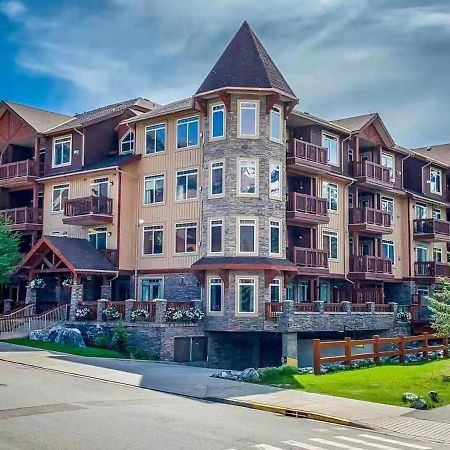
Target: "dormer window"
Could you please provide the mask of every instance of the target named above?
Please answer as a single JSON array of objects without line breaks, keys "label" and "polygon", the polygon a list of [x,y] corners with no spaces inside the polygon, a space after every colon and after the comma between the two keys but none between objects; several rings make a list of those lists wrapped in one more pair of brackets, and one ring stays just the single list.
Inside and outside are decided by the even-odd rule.
[{"label": "dormer window", "polygon": [[239,101],[239,123],[238,121],[239,126],[238,135],[241,137],[248,138],[257,137],[259,133],[258,108],[258,102],[254,101]]},{"label": "dormer window", "polygon": [[222,104],[218,104],[216,105],[212,105],[211,114],[211,138],[212,140],[224,138],[225,136],[225,106]]},{"label": "dormer window", "polygon": [[120,148],[120,153],[125,154],[134,152],[134,132],[130,131],[121,139]]},{"label": "dormer window", "polygon": [[53,138],[53,150],[52,167],[66,166],[71,164],[72,142],[72,136],[63,136],[65,137]]},{"label": "dormer window", "polygon": [[430,192],[436,194],[441,195],[442,193],[442,173],[440,170],[436,169],[431,169],[430,172]]}]

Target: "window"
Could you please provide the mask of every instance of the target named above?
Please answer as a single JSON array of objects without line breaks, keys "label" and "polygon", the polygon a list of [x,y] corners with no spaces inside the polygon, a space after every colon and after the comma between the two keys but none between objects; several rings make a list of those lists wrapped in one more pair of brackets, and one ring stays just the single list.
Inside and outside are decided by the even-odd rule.
[{"label": "window", "polygon": [[390,173],[390,178],[393,182],[395,178],[395,174],[394,159],[393,155],[382,153],[381,158],[381,165],[384,167],[388,168]]},{"label": "window", "polygon": [[180,170],[176,172],[176,200],[178,201],[192,199],[197,199],[198,183],[198,169],[189,169],[187,170]]},{"label": "window", "polygon": [[442,214],[441,209],[437,208],[433,208],[432,213],[432,218],[436,220],[440,220],[442,218]]},{"label": "window", "polygon": [[281,253],[281,225],[280,221],[270,221],[270,253],[276,255],[280,255]]},{"label": "window", "polygon": [[143,255],[163,255],[163,241],[164,233],[162,224],[155,226],[143,226]]},{"label": "window", "polygon": [[322,146],[328,150],[328,163],[335,165],[339,165],[339,141],[338,137],[323,132],[322,137]]},{"label": "window", "polygon": [[59,185],[53,186],[52,203],[52,212],[59,212],[63,211],[63,208],[64,200],[69,198],[69,184],[62,184],[64,185]]},{"label": "window", "polygon": [[280,302],[281,300],[281,283],[280,279],[274,279],[270,285],[270,302]]},{"label": "window", "polygon": [[193,116],[188,118],[180,119],[177,122],[177,149],[190,147],[197,146],[199,142],[199,116]]},{"label": "window", "polygon": [[354,197],[353,193],[349,193],[348,196],[348,204],[349,208],[353,208],[354,204]]},{"label": "window", "polygon": [[162,299],[164,295],[163,282],[163,278],[153,278],[149,279],[143,279],[141,283],[141,301],[151,301],[157,299]]},{"label": "window", "polygon": [[327,206],[328,210],[337,212],[338,210],[338,186],[335,184],[324,182],[322,187],[323,187],[322,197],[326,198],[327,200]]},{"label": "window", "polygon": [[441,263],[442,261],[442,249],[437,248],[433,248],[433,261]]},{"label": "window", "polygon": [[328,302],[330,301],[331,293],[330,283],[328,282],[321,281],[319,284],[319,300],[323,302]]},{"label": "window", "polygon": [[392,198],[386,197],[382,197],[381,202],[381,207],[382,211],[387,212],[388,212],[393,220],[394,217],[394,201]]},{"label": "window", "polygon": [[209,253],[223,253],[223,219],[214,219],[210,220],[209,241]]},{"label": "window", "polygon": [[391,240],[383,240],[382,243],[382,253],[383,257],[391,260],[393,265],[394,263],[395,265],[395,249],[394,242]]},{"label": "window", "polygon": [[238,174],[239,178],[239,195],[257,196],[259,189],[257,179],[258,176],[257,161],[253,160],[238,160],[239,170]]},{"label": "window", "polygon": [[256,253],[256,219],[238,219],[238,244],[239,253]]},{"label": "window", "polygon": [[131,153],[134,151],[134,132],[130,131],[121,139],[120,147],[120,151],[122,154]]},{"label": "window", "polygon": [[292,283],[288,284],[288,285],[286,289],[287,290],[286,294],[286,297],[288,301],[294,301],[294,285],[295,284]]},{"label": "window", "polygon": [[331,231],[323,231],[323,248],[328,254],[328,258],[330,259],[337,260],[338,258],[338,236],[337,232]]},{"label": "window", "polygon": [[430,172],[430,192],[433,193],[441,195],[442,191],[441,190],[441,184],[442,174],[440,170],[436,169],[431,169]]},{"label": "window", "polygon": [[225,107],[222,103],[218,105],[212,105],[211,135],[211,139],[219,139],[225,137]]},{"label": "window", "polygon": [[222,312],[223,290],[223,281],[219,278],[210,278],[209,281],[208,304],[209,308],[209,312]]},{"label": "window", "polygon": [[211,196],[222,196],[224,193],[224,164],[223,160],[218,162],[212,162],[210,166],[210,192]]},{"label": "window", "polygon": [[91,184],[91,187],[92,195],[99,197],[108,197],[109,180],[107,177],[105,178],[94,179]]},{"label": "window", "polygon": [[416,261],[419,262],[424,262],[428,260],[428,250],[426,246],[421,245],[417,245],[416,248]]},{"label": "window", "polygon": [[354,160],[354,151],[353,149],[349,147],[348,150],[348,161],[351,162]]},{"label": "window", "polygon": [[419,203],[416,203],[415,207],[416,219],[426,219],[427,217],[427,206]]},{"label": "window", "polygon": [[237,291],[238,297],[238,313],[255,313],[256,287],[256,282],[255,278],[238,278],[238,287]]},{"label": "window", "polygon": [[166,135],[166,126],[163,122],[162,124],[153,125],[145,127],[145,155],[160,153],[165,151]]},{"label": "window", "polygon": [[258,123],[257,118],[258,110],[258,106],[257,102],[248,102],[244,101],[239,103],[239,135],[245,137],[256,137],[258,134]]},{"label": "window", "polygon": [[270,138],[277,141],[281,141],[282,129],[281,130],[282,125],[281,114],[281,108],[275,106],[271,109],[270,116]]},{"label": "window", "polygon": [[269,198],[281,199],[281,164],[271,163],[270,166],[270,172],[269,177],[270,175]]},{"label": "window", "polygon": [[195,253],[197,250],[197,223],[184,223],[182,224],[176,224],[175,229],[176,240],[175,245],[175,253]]},{"label": "window", "polygon": [[53,141],[53,157],[52,166],[54,167],[58,166],[71,165],[71,157],[72,139],[70,135],[66,137],[56,138]]},{"label": "window", "polygon": [[93,228],[88,230],[88,235],[90,243],[98,250],[102,250],[106,249],[107,245],[107,229],[106,227],[102,227],[100,228]]},{"label": "window", "polygon": [[149,176],[144,177],[144,204],[149,205],[163,203],[164,201],[164,195],[165,177],[163,173],[159,175]]},{"label": "window", "polygon": [[309,300],[309,291],[310,285],[308,281],[298,281],[297,286],[297,301],[300,302],[308,302]]}]

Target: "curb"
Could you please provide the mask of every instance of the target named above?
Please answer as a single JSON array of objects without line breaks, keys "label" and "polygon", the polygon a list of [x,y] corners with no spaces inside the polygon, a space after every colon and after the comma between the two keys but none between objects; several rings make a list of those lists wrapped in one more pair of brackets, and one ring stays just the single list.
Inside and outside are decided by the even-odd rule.
[{"label": "curb", "polygon": [[289,417],[302,418],[324,422],[330,423],[343,426],[355,427],[368,430],[374,430],[374,428],[367,425],[365,425],[348,420],[324,414],[301,410],[270,405],[258,403],[246,402],[214,397],[206,397],[205,400],[241,407],[283,415]]}]

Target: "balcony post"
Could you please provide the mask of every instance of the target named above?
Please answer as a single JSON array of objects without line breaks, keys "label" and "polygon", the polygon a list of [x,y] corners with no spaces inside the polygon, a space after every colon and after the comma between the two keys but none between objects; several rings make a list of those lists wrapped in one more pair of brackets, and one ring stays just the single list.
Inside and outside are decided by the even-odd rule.
[{"label": "balcony post", "polygon": [[155,322],[160,323],[165,323],[166,321],[167,304],[167,300],[163,299],[156,299],[156,307],[155,318]]},{"label": "balcony post", "polygon": [[323,301],[314,301],[314,309],[315,311],[320,313],[324,313],[324,306],[325,302]]},{"label": "balcony post", "polygon": [[366,302],[367,310],[368,312],[373,313],[375,312],[375,302]]},{"label": "balcony post", "polygon": [[132,313],[135,301],[135,299],[126,299],[125,302],[125,315],[124,320],[127,322],[131,322],[131,313]]},{"label": "balcony post", "polygon": [[351,302],[349,301],[343,301],[341,302],[342,306],[343,312],[350,313],[351,313]]},{"label": "balcony post", "polygon": [[74,321],[75,319],[75,312],[76,310],[82,302],[83,300],[83,285],[81,284],[73,284],[71,287],[70,305],[69,316],[69,320]]},{"label": "balcony post", "polygon": [[389,304],[391,312],[395,313],[395,315],[398,311],[398,303],[394,302],[389,302]]}]

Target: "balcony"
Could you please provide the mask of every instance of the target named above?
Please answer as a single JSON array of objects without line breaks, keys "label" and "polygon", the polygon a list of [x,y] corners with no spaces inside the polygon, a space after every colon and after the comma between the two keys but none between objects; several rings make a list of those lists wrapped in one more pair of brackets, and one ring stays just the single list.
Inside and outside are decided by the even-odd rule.
[{"label": "balcony", "polygon": [[422,240],[435,241],[450,242],[450,222],[442,220],[434,219],[415,219],[413,222],[413,233],[414,239]]},{"label": "balcony", "polygon": [[377,288],[346,288],[338,289],[333,291],[333,302],[339,303],[343,301],[349,301],[353,304],[364,304],[369,301],[378,305],[384,303],[384,290],[382,286]]},{"label": "balcony", "polygon": [[21,161],[10,163],[0,165],[0,187],[32,187],[36,179],[41,175],[41,164],[37,161],[30,159]]},{"label": "balcony", "polygon": [[351,231],[364,232],[378,234],[387,234],[392,233],[391,216],[389,213],[369,207],[364,207],[360,208],[350,208],[349,225],[349,230]]},{"label": "balcony", "polygon": [[303,274],[318,275],[322,274],[326,274],[329,272],[328,265],[328,255],[326,251],[315,249],[308,248],[294,247],[292,254],[292,262],[297,265],[298,273]]},{"label": "balcony", "polygon": [[386,258],[373,256],[351,256],[349,263],[349,277],[358,280],[383,280],[395,277],[392,273],[392,261]]},{"label": "balcony", "polygon": [[112,199],[107,197],[90,196],[76,199],[65,200],[64,205],[64,214],[63,223],[67,224],[85,226],[92,226],[113,223],[112,208]]},{"label": "balcony", "polygon": [[16,208],[10,209],[0,210],[0,213],[8,218],[11,224],[11,230],[16,231],[35,231],[42,229],[43,217],[42,209],[37,208],[25,207],[20,208]]},{"label": "balcony", "polygon": [[365,159],[364,161],[359,161],[353,162],[352,170],[353,176],[357,179],[359,184],[364,187],[372,188],[376,187],[384,189],[393,187],[393,183],[389,169],[379,164],[374,163]]},{"label": "balcony", "polygon": [[288,221],[294,224],[312,224],[312,225],[329,223],[330,220],[327,214],[327,200],[323,198],[301,193],[292,192],[288,194],[287,209],[287,217]]},{"label": "balcony", "polygon": [[297,139],[293,139],[289,142],[287,154],[287,167],[293,169],[298,169],[301,171],[312,172],[314,173],[318,170],[328,171],[331,167],[328,162],[328,152],[326,148]]},{"label": "balcony", "polygon": [[422,261],[420,262],[414,262],[414,271],[415,277],[428,279],[434,282],[441,278],[450,278],[450,265],[447,263],[431,261]]}]

